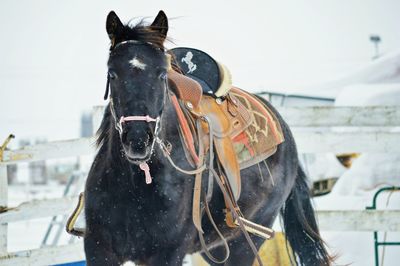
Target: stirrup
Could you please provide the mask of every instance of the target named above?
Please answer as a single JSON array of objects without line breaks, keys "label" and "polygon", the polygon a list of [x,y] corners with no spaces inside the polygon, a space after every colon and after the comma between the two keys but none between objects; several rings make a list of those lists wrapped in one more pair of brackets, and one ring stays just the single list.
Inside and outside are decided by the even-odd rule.
[{"label": "stirrup", "polygon": [[[239,217],[239,218],[243,223],[247,232],[248,232],[268,240],[274,237],[275,233],[275,231],[274,230],[255,223],[248,220],[242,217]],[[239,223],[236,219],[235,221],[235,225],[239,226]]]}]

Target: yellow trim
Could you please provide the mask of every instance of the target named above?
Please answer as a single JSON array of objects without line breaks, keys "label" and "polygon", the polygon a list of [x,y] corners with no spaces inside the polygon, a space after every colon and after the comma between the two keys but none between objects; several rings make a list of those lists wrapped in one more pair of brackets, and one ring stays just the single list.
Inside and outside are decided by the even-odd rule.
[{"label": "yellow trim", "polygon": [[3,154],[7,147],[7,146],[12,139],[16,137],[12,134],[10,134],[3,143],[0,147],[0,162],[4,161],[3,160]]},{"label": "yellow trim", "polygon": [[68,220],[67,225],[67,230],[68,232],[72,232],[74,230],[74,226],[84,206],[84,194],[82,193],[80,193],[78,201],[78,204],[76,208]]}]

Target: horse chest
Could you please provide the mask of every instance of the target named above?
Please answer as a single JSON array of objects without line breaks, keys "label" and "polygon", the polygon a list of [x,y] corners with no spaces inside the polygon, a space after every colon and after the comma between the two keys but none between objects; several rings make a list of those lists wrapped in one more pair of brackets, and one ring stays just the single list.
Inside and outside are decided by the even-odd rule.
[{"label": "horse chest", "polygon": [[145,243],[152,245],[159,245],[166,244],[172,241],[180,234],[181,234],[179,229],[184,220],[180,216],[179,208],[173,208],[175,202],[171,199],[160,198],[154,195],[151,197],[142,197],[137,195],[127,200],[115,199],[110,212],[110,224],[112,228],[116,228],[119,231],[118,236],[122,236],[128,244],[135,246],[136,245],[142,245]]}]

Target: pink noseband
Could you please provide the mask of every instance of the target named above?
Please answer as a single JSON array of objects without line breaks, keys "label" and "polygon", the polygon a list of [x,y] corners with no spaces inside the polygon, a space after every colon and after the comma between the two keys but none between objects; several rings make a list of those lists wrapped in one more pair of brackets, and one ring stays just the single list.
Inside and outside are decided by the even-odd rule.
[{"label": "pink noseband", "polygon": [[129,116],[127,117],[121,116],[119,123],[121,124],[128,121],[141,121],[152,122],[156,122],[157,120],[158,119],[153,118],[148,115],[144,116]]}]

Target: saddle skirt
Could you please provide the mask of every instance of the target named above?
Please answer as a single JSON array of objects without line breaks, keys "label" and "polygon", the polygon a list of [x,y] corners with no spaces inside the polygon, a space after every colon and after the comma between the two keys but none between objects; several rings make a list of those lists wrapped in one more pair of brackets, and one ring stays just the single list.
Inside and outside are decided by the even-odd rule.
[{"label": "saddle skirt", "polygon": [[244,107],[249,113],[251,117],[251,122],[249,126],[245,128],[236,136],[232,139],[237,157],[240,165],[240,169],[244,169],[264,160],[275,153],[278,145],[284,142],[284,138],[280,123],[275,115],[258,97],[237,88],[232,88],[230,92],[232,96],[239,100]]}]

